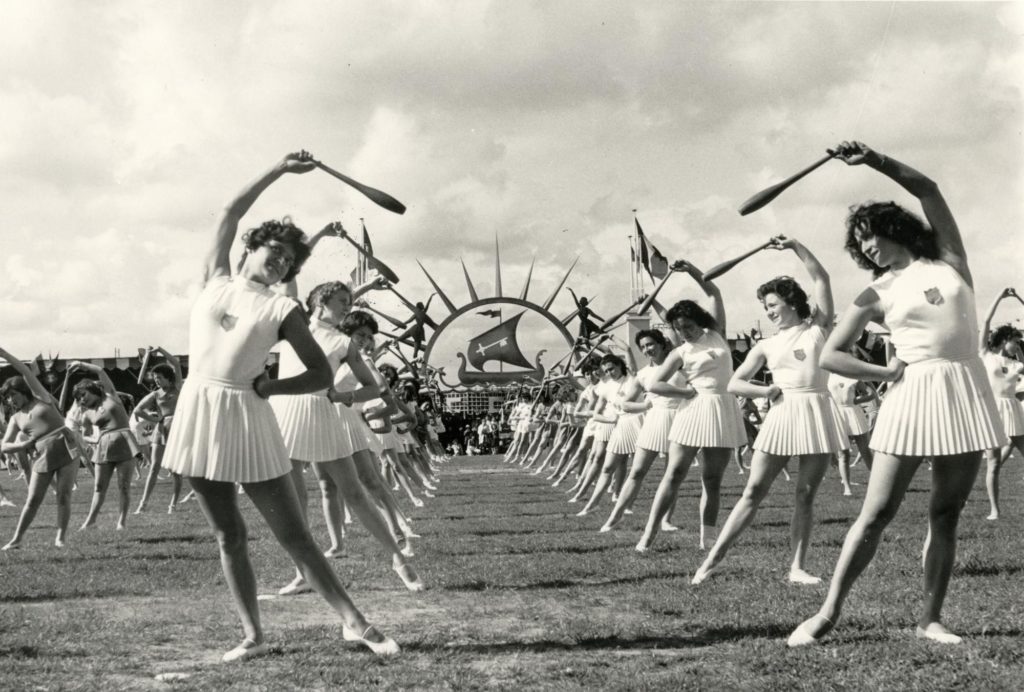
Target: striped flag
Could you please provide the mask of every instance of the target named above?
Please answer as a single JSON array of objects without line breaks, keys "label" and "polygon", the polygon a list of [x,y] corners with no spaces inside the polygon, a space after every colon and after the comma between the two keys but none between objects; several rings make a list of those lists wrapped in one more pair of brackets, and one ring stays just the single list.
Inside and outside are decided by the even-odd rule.
[{"label": "striped flag", "polygon": [[639,241],[640,261],[652,279],[660,279],[665,277],[668,272],[668,260],[648,239],[645,235],[637,219],[635,218],[635,225]]}]

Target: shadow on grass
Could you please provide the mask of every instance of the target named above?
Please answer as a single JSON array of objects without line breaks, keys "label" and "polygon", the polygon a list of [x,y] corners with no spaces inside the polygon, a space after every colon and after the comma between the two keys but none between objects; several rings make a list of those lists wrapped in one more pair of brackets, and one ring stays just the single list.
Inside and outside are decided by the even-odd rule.
[{"label": "shadow on grass", "polygon": [[210,534],[203,534],[201,535],[171,536],[165,536],[145,538],[138,538],[134,541],[141,544],[185,543],[211,543],[216,539]]},{"label": "shadow on grass", "polygon": [[724,642],[732,642],[750,639],[781,639],[789,635],[789,628],[773,625],[723,627],[706,629],[689,636],[650,636],[630,637],[614,636],[584,638],[574,641],[545,640],[530,642],[502,642],[487,644],[446,644],[414,643],[403,646],[406,650],[426,652],[453,652],[484,655],[524,653],[545,653],[555,651],[645,650],[701,648]]},{"label": "shadow on grass", "polygon": [[1020,565],[1006,565],[978,564],[973,562],[965,565],[959,565],[954,567],[954,574],[966,576],[993,576],[1016,575],[1024,571],[1024,566]]},{"label": "shadow on grass", "polygon": [[[615,545],[605,545],[601,546],[573,546],[525,547],[521,549],[511,549],[506,546],[500,547],[490,553],[500,555],[526,555],[538,553],[577,554],[586,554],[610,551],[629,546]],[[442,549],[435,551],[439,554],[454,555],[476,555],[487,554],[487,551],[476,548],[471,550],[459,551],[446,551]]]},{"label": "shadow on grass", "polygon": [[662,572],[643,575],[604,580],[583,578],[577,579],[557,579],[517,584],[513,583],[502,584],[484,580],[476,580],[462,583],[446,584],[443,588],[450,591],[484,591],[489,589],[523,591],[580,587],[608,586],[624,584],[635,584],[649,580],[666,579],[673,579],[681,577],[689,577],[690,573],[686,571],[678,572]]}]

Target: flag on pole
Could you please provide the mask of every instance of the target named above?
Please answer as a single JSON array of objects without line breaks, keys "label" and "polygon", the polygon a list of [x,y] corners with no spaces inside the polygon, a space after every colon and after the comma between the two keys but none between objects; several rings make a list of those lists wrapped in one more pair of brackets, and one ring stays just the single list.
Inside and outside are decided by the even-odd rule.
[{"label": "flag on pole", "polygon": [[[358,259],[357,265],[351,274],[351,277],[353,286],[358,286],[366,283],[369,279],[370,270],[369,261],[364,253],[360,253]],[[362,244],[363,249],[372,256],[373,251],[372,247],[365,224],[361,218],[361,222],[363,235]]]},{"label": "flag on pole", "polygon": [[668,272],[668,260],[646,237],[637,219],[635,218],[635,223],[639,244],[640,261],[652,279],[660,279],[665,277]]}]

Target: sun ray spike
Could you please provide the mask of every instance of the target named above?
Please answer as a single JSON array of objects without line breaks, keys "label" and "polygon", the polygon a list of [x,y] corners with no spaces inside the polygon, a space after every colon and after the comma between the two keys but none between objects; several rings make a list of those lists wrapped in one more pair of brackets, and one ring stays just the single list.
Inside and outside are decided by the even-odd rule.
[{"label": "sun ray spike", "polygon": [[417,259],[417,263],[428,279],[436,292],[451,314],[458,310],[452,302],[443,291],[419,261]]},{"label": "sun ray spike", "polygon": [[500,252],[497,234],[495,240],[495,285],[496,297],[503,297],[501,278]]},{"label": "sun ray spike", "polygon": [[471,301],[475,302],[479,300],[478,295],[472,282],[469,275],[463,260],[460,257],[460,263],[461,263],[468,290],[470,295]]},{"label": "sun ray spike", "polygon": [[519,300],[526,300],[530,284],[535,263],[535,256],[531,261],[531,263],[526,280],[520,295],[519,296]]},{"label": "sun ray spike", "polygon": [[577,257],[569,268],[566,273],[553,292],[543,305],[544,310],[548,310],[559,292],[564,285],[570,274],[576,265],[579,259],[579,255]]}]

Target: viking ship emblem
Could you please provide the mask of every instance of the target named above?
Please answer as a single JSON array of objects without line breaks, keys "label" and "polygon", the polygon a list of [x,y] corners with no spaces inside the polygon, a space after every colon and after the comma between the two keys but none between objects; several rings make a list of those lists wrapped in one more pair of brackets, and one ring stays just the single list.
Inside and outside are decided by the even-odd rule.
[{"label": "viking ship emblem", "polygon": [[806,358],[806,354],[804,350],[798,348],[793,351],[794,357],[799,361],[804,361]]},{"label": "viking ship emblem", "polygon": [[[460,382],[465,385],[482,383],[503,384],[525,381],[529,379],[542,380],[545,374],[545,368],[539,363],[544,350],[538,352],[534,365],[530,363],[522,352],[516,338],[519,321],[526,312],[523,311],[501,324],[474,337],[469,341],[466,354],[456,353],[460,363],[458,375]],[[484,371],[484,365],[490,361],[497,361],[502,364],[527,369],[508,372]],[[469,364],[477,371],[467,370],[467,358]]]},{"label": "viking ship emblem", "polygon": [[924,294],[928,302],[933,305],[941,305],[944,301],[943,297],[937,286],[926,290]]}]

